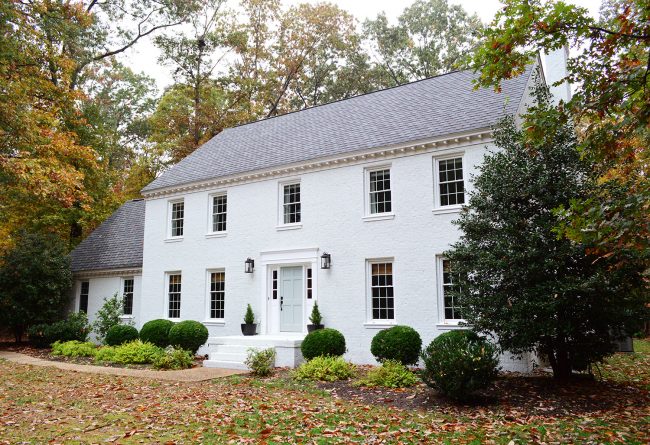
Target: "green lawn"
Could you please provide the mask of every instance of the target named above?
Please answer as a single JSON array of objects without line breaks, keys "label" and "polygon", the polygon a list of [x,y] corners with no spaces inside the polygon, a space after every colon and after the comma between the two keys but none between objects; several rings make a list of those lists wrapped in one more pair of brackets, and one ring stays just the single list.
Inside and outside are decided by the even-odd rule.
[{"label": "green lawn", "polygon": [[[639,341],[636,346],[639,353],[632,355],[617,355],[601,367],[603,381],[578,384],[579,388],[565,387],[556,390],[549,379],[537,379],[530,410],[515,402],[515,395],[505,392],[498,399],[480,406],[462,406],[439,402],[419,410],[394,408],[389,404],[367,404],[360,400],[340,399],[314,385],[298,384],[284,377],[263,380],[239,376],[202,383],[175,383],[75,373],[49,368],[30,367],[0,361],[0,443],[190,443],[194,442],[213,443],[474,443],[611,443],[650,444],[650,341]],[[528,399],[528,394],[518,394],[519,399]],[[506,378],[497,384],[509,386]],[[428,393],[422,386],[417,391]],[[440,400],[430,391],[433,400]]]}]

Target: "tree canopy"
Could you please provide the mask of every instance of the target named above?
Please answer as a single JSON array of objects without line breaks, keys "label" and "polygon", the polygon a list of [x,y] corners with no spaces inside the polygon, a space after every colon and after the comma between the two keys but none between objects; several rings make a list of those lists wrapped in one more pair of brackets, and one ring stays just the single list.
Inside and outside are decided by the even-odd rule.
[{"label": "tree canopy", "polygon": [[586,9],[560,1],[526,0],[507,0],[504,7],[482,34],[482,43],[472,57],[472,65],[480,74],[477,85],[499,87],[501,81],[517,75],[541,52],[546,52],[566,46],[571,49],[567,78],[575,87],[573,98],[564,106],[570,111],[578,133],[579,148],[598,178],[598,186],[593,193],[564,204],[564,218],[558,222],[561,233],[579,242],[587,242],[602,256],[616,255],[622,263],[629,257],[643,256],[650,262],[650,161],[648,148],[650,144],[650,5],[645,0],[604,0],[599,18],[592,18]]}]

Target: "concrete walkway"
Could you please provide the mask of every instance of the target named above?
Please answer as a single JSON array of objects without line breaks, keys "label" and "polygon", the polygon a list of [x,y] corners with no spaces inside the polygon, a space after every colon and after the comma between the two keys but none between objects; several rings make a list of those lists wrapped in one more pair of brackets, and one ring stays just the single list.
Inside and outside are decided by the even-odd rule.
[{"label": "concrete walkway", "polygon": [[163,371],[144,369],[136,369],[109,367],[79,364],[46,360],[19,353],[7,351],[0,351],[0,359],[4,359],[18,364],[49,367],[54,367],[63,370],[96,374],[124,376],[163,380],[183,382],[196,382],[208,380],[215,378],[247,373],[247,371],[232,369],[197,367],[185,370]]}]

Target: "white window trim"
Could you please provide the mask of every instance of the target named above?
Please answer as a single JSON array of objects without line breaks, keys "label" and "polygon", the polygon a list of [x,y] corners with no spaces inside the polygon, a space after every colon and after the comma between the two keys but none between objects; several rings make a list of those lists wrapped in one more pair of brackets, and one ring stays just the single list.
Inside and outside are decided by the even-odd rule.
[{"label": "white window trim", "polygon": [[75,313],[76,312],[80,312],[81,299],[82,291],[82,283],[87,282],[88,284],[87,305],[86,309],[86,313],[88,313],[89,309],[90,293],[90,281],[89,279],[85,279],[79,281],[76,303]]},{"label": "white window trim", "polygon": [[[171,271],[165,272],[165,281],[164,292],[164,302],[163,315],[161,318],[173,321],[183,321],[182,315],[183,303],[183,275],[182,271],[179,270],[175,271]],[[181,275],[181,298],[180,317],[176,318],[169,317],[169,281],[171,275]]]},{"label": "white window trim", "polygon": [[[467,179],[467,166],[465,156],[465,151],[457,151],[455,152],[433,157],[433,200],[433,213],[438,214],[459,213],[466,204],[467,206],[467,187],[468,183]],[[465,203],[463,204],[458,204],[442,206],[440,204],[439,161],[461,158],[462,162]]]},{"label": "white window trim", "polygon": [[228,201],[228,194],[226,189],[221,191],[213,192],[208,195],[208,204],[207,225],[206,238],[212,238],[225,237],[228,232],[228,225],[229,204],[227,201],[226,220],[226,231],[213,231],[213,201],[214,197],[221,196],[225,196]]},{"label": "white window trim", "polygon": [[[362,219],[365,221],[372,221],[393,219],[395,215],[394,187],[393,189],[394,182],[393,171],[391,163],[376,165],[364,168],[364,211]],[[371,213],[370,186],[370,174],[374,171],[389,170],[390,174],[391,208],[391,212],[377,213]]]},{"label": "white window trim", "polygon": [[165,241],[172,242],[177,241],[181,241],[184,237],[186,230],[186,209],[184,205],[183,209],[183,235],[179,236],[172,236],[172,212],[173,204],[180,203],[182,202],[184,204],[184,198],[168,200],[167,217],[167,225],[166,234],[167,236]]},{"label": "white window trim", "polygon": [[[372,329],[381,329],[393,326],[397,324],[397,315],[396,294],[395,265],[396,263],[394,257],[381,257],[377,258],[366,258],[366,321],[363,325],[365,328]],[[393,319],[373,319],[372,308],[372,265],[379,263],[386,263],[388,262],[392,263],[393,285],[393,297],[394,301],[393,314]]]},{"label": "white window trim", "polygon": [[[303,190],[302,183],[300,178],[292,178],[278,182],[278,187],[277,224],[276,228],[278,231],[300,229],[303,225]],[[300,222],[292,223],[284,223],[284,186],[299,184],[300,186]]]},{"label": "white window trim", "polygon": [[460,325],[466,322],[464,319],[446,319],[445,316],[444,290],[443,281],[443,261],[448,259],[442,255],[436,255],[436,284],[438,307],[438,318],[439,322],[435,325],[439,329],[468,329],[467,325]]},{"label": "white window trim", "polygon": [[126,320],[134,318],[135,306],[135,276],[124,276],[120,278],[120,287],[122,299],[124,296],[124,284],[126,280],[133,280],[132,312],[131,314],[123,314],[119,317]]},{"label": "white window trim", "polygon": [[204,323],[216,325],[225,325],[225,305],[227,297],[227,274],[226,276],[226,280],[224,284],[224,318],[211,318],[211,273],[222,273],[226,274],[225,268],[221,267],[214,268],[206,269],[205,304],[205,315]]}]

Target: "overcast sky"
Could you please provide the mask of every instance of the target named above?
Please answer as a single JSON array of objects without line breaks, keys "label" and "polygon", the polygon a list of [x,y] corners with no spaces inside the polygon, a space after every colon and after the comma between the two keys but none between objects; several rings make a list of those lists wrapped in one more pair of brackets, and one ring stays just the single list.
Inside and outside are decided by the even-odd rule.
[{"label": "overcast sky", "polygon": [[[143,72],[156,80],[160,92],[172,82],[170,70],[166,67],[160,65],[157,60],[159,52],[149,40],[138,43],[134,49],[125,53],[121,59],[123,63],[129,66],[137,72]],[[413,1],[379,0],[328,0],[333,3],[353,14],[361,22],[368,18],[373,18],[380,12],[385,12],[388,18],[394,22],[400,14]],[[449,0],[450,3],[462,5],[468,12],[477,14],[484,23],[489,23],[501,6],[501,2],[497,0]],[[597,16],[601,0],[566,0],[565,1],[588,8],[593,16]],[[292,5],[302,3],[318,3],[324,0],[281,0],[286,5]]]}]

